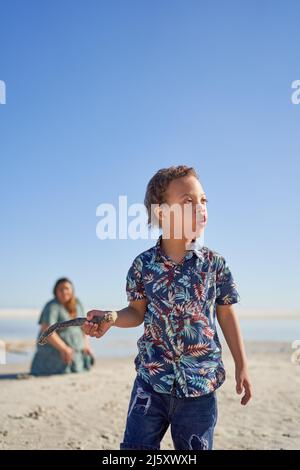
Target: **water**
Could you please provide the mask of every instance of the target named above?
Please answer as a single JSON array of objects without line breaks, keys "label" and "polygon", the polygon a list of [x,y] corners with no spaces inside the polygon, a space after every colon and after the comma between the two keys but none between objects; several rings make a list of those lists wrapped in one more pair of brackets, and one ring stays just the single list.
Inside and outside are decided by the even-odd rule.
[{"label": "water", "polygon": [[[300,320],[296,319],[246,319],[240,318],[240,324],[245,341],[274,341],[291,342],[300,338]],[[143,332],[143,325],[136,328],[118,328],[112,327],[107,334],[100,339],[90,338],[90,342],[96,357],[123,356],[136,355],[137,351],[136,342]],[[38,333],[38,328],[36,318],[31,317],[29,318],[0,318],[0,340],[8,341],[11,340],[34,340]],[[34,351],[30,348],[22,353],[7,353],[6,358],[7,363],[20,363],[30,361]],[[220,340],[224,338],[219,328]]]}]

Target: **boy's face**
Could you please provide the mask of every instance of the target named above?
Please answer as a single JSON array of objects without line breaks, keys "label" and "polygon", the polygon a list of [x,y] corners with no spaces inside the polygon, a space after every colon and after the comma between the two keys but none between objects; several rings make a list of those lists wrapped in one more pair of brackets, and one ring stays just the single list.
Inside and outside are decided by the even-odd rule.
[{"label": "boy's face", "polygon": [[161,207],[162,211],[161,219],[163,232],[170,233],[170,237],[175,238],[191,239],[199,237],[203,231],[207,222],[207,216],[206,197],[202,186],[198,179],[194,176],[186,176],[173,180],[169,185],[165,194],[165,201],[167,205],[163,204]]}]

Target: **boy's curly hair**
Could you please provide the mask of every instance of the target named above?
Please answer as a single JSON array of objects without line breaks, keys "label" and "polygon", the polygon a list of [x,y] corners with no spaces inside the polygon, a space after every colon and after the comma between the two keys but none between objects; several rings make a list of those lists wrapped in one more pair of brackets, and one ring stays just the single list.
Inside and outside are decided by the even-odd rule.
[{"label": "boy's curly hair", "polygon": [[152,214],[152,204],[161,204],[165,202],[165,193],[168,187],[169,183],[175,179],[186,176],[194,176],[199,179],[198,175],[196,171],[193,167],[189,167],[185,165],[180,165],[178,166],[172,166],[168,168],[163,168],[157,171],[148,183],[144,200],[148,215],[148,226],[150,227],[154,225],[151,221],[160,226],[154,212]]}]

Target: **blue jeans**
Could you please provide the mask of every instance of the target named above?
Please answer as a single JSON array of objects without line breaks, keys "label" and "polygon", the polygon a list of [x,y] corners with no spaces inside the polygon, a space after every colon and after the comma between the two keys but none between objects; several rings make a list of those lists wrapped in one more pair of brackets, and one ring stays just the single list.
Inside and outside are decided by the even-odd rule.
[{"label": "blue jeans", "polygon": [[213,434],[217,419],[218,412],[217,407],[216,391],[210,393],[199,397],[186,397],[180,398],[175,396],[175,390],[170,394],[156,392],[151,386],[137,375],[134,382],[129,404],[123,441],[120,445],[120,449],[130,449],[159,450],[161,441],[167,430],[170,424],[171,434],[175,450],[211,450],[213,446]]}]

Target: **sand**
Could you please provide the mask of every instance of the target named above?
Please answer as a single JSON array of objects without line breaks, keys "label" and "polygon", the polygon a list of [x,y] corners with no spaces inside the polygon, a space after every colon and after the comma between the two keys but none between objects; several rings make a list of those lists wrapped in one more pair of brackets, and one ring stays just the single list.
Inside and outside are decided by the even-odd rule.
[{"label": "sand", "polygon": [[[29,365],[0,365],[0,449],[118,449],[123,436],[129,399],[135,374],[133,361],[134,357],[118,358],[98,358],[94,369],[88,373],[38,378],[23,376],[28,370]],[[234,366],[229,352],[225,344],[223,356],[227,372],[227,380],[217,391],[219,415],[215,433],[214,449],[300,449],[300,365],[292,363],[290,357],[292,352],[290,343],[246,343],[252,381],[254,389],[254,397],[247,406],[240,405],[240,397],[235,393]],[[161,442],[161,449],[174,449],[169,429]]]}]

